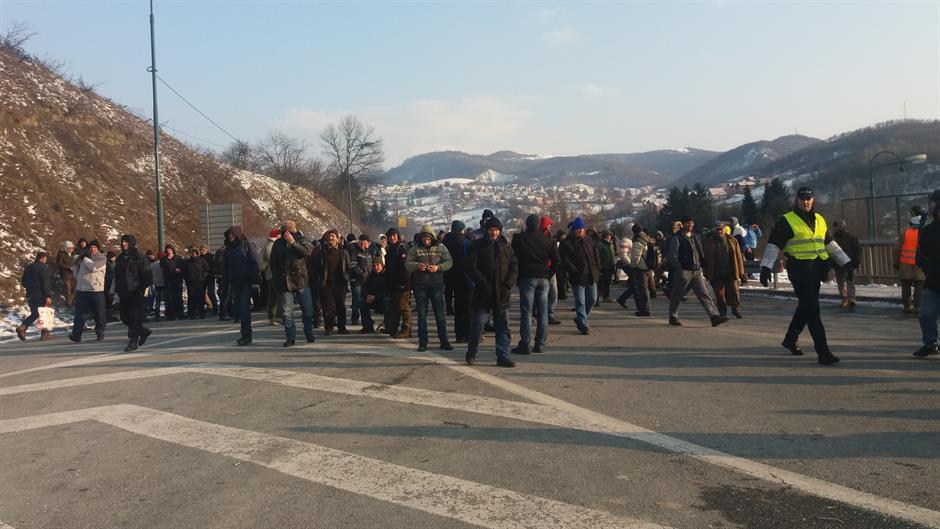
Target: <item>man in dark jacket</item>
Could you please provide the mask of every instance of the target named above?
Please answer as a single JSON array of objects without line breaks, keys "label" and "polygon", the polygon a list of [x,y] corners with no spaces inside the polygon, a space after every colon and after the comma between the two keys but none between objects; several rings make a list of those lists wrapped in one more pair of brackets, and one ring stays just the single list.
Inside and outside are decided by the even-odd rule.
[{"label": "man in dark jacket", "polygon": [[200,256],[198,248],[194,247],[190,249],[190,257],[184,263],[184,278],[186,283],[187,295],[187,311],[189,319],[205,319],[205,284],[210,272],[210,268],[206,260]]},{"label": "man in dark jacket", "polygon": [[600,277],[600,270],[599,257],[596,244],[586,233],[585,224],[579,216],[570,224],[570,232],[560,247],[561,265],[565,267],[567,279],[571,283],[575,302],[576,315],[575,323],[580,333],[585,335],[590,333],[588,317],[597,300],[597,282]]},{"label": "man in dark jacket", "polygon": [[365,234],[361,234],[358,239],[348,246],[350,269],[350,277],[351,313],[350,317],[352,325],[358,325],[360,322],[360,308],[363,303],[363,298],[362,287],[366,280],[371,270],[372,255],[370,249],[370,241],[369,236]]},{"label": "man in dark jacket", "polygon": [[363,328],[360,330],[360,334],[372,334],[376,332],[375,327],[374,320],[371,313],[374,310],[376,314],[380,314],[386,315],[388,307],[388,294],[387,281],[385,275],[386,271],[381,256],[376,256],[372,258],[372,269],[367,278],[363,286],[363,298],[364,302],[361,309],[361,315]]},{"label": "man in dark jacket", "polygon": [[512,289],[518,277],[518,262],[511,246],[502,234],[502,225],[498,218],[492,217],[486,223],[486,236],[471,243],[467,263],[467,272],[475,284],[472,297],[473,315],[465,359],[468,365],[472,365],[475,361],[480,339],[487,316],[491,313],[495,329],[497,367],[514,367],[515,363],[509,357],[511,338],[508,317]]},{"label": "man in dark jacket", "polygon": [[385,261],[386,265],[386,273],[389,295],[389,313],[386,318],[386,331],[394,338],[406,338],[411,336],[410,279],[410,274],[405,268],[405,262],[407,258],[408,246],[402,241],[400,231],[396,228],[391,228],[387,231],[388,245]]},{"label": "man in dark jacket", "polygon": [[530,352],[539,353],[543,352],[547,337],[549,318],[549,302],[550,278],[554,274],[560,260],[558,250],[553,240],[545,236],[539,229],[539,216],[532,214],[525,219],[525,231],[514,235],[511,245],[517,260],[519,272],[518,285],[520,300],[520,340],[517,346],[510,351],[514,354],[529,354],[531,338],[531,322],[534,311],[538,318],[534,345]]},{"label": "man in dark jacket", "polygon": [[317,255],[316,273],[324,321],[324,336],[330,336],[335,325],[338,334],[349,334],[346,325],[345,297],[347,285],[349,281],[349,255],[336,229],[329,229],[322,237],[321,248]]},{"label": "man in dark jacket", "polygon": [[276,313],[281,314],[286,337],[284,347],[294,346],[296,337],[296,326],[294,318],[294,308],[295,302],[300,305],[304,336],[308,343],[314,342],[313,325],[313,303],[310,289],[306,260],[312,251],[312,246],[298,230],[294,221],[288,220],[282,225],[279,237],[273,242],[269,258],[269,270],[276,298]]},{"label": "man in dark jacket", "polygon": [[938,332],[937,319],[940,312],[940,189],[931,194],[929,205],[929,214],[931,218],[931,222],[920,229],[917,254],[917,265],[925,272],[925,278],[920,320],[923,346],[913,354],[917,357],[923,357],[938,354]]},{"label": "man in dark jacket", "polygon": [[128,328],[128,335],[129,341],[124,352],[135,351],[139,345],[143,345],[152,331],[144,326],[145,308],[145,291],[153,284],[150,263],[137,247],[137,241],[134,235],[126,234],[121,237],[121,245],[122,251],[117,258],[115,269],[115,289],[120,299],[119,311],[121,320]]},{"label": "man in dark jacket", "polygon": [[470,298],[471,289],[466,272],[466,262],[469,245],[469,241],[465,234],[465,224],[459,220],[454,220],[451,225],[451,231],[444,236],[443,243],[450,253],[453,267],[444,274],[445,292],[452,292],[451,311],[454,317],[455,343],[466,343],[471,319]]},{"label": "man in dark jacket", "polygon": [[252,285],[259,281],[260,267],[260,254],[256,246],[247,240],[240,226],[232,226],[226,232],[226,246],[224,254],[223,282],[229,286],[229,295],[234,301],[233,318],[240,322],[240,337],[236,343],[241,346],[247,345],[252,342],[251,307]]},{"label": "man in dark jacket", "polygon": [[[39,252],[36,256],[34,262],[25,267],[21,280],[21,284],[25,288],[28,305],[30,309],[30,315],[16,329],[17,338],[25,341],[27,329],[39,318],[39,307],[52,307],[52,285],[51,276],[52,272],[47,265],[48,257],[45,252]],[[48,329],[42,329],[40,339],[48,340],[53,337]]]},{"label": "man in dark jacket", "polygon": [[717,326],[728,321],[728,317],[720,315],[708,284],[703,274],[704,254],[702,245],[698,235],[694,233],[695,222],[690,216],[686,215],[682,217],[682,229],[670,239],[668,249],[668,260],[670,268],[670,280],[671,284],[669,318],[669,325],[682,326],[678,316],[678,308],[683,299],[686,292],[690,289],[694,291],[703,308],[709,316],[712,326]]},{"label": "man in dark jacket", "polygon": [[847,230],[846,221],[838,220],[832,224],[833,232],[832,237],[851,260],[847,265],[843,266],[833,263],[833,267],[839,292],[842,299],[840,307],[851,310],[856,306],[856,291],[854,283],[854,268],[859,265],[861,256],[861,246],[858,238]]},{"label": "man in dark jacket", "polygon": [[165,288],[166,320],[171,321],[184,318],[183,308],[182,293],[184,277],[184,263],[182,258],[176,254],[175,247],[167,243],[164,249],[165,256],[161,261],[161,267],[164,273]]}]

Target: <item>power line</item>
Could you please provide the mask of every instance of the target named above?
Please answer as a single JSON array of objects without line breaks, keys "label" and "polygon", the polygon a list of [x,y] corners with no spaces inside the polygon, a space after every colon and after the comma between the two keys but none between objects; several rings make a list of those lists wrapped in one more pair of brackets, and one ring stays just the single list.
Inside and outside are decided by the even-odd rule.
[{"label": "power line", "polygon": [[221,131],[237,142],[242,143],[242,141],[230,133],[213,120],[188,100],[159,75],[156,75],[157,79],[168,88],[183,101],[194,110]]},{"label": "power line", "polygon": [[[207,144],[221,148],[225,148],[228,146],[223,145],[207,140],[201,138],[185,132],[178,129],[179,128],[171,127],[172,135],[180,134],[203,143]],[[165,127],[161,126],[162,130],[166,131]]]}]

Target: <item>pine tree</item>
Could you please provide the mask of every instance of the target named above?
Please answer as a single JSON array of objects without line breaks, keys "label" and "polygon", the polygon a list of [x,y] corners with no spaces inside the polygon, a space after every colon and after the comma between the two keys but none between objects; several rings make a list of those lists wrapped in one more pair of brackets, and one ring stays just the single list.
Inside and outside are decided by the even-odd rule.
[{"label": "pine tree", "polygon": [[758,205],[754,199],[749,186],[745,186],[744,196],[741,207],[740,217],[740,221],[746,224],[758,222],[759,214]]},{"label": "pine tree", "polygon": [[764,219],[775,219],[782,215],[791,208],[792,204],[791,196],[789,191],[779,179],[774,178],[769,184],[765,185],[764,195],[761,204],[760,212]]}]

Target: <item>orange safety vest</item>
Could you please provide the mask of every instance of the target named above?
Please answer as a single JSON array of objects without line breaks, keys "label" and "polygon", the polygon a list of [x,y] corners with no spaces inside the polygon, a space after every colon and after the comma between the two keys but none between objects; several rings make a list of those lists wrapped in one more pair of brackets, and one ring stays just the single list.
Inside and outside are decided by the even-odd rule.
[{"label": "orange safety vest", "polygon": [[905,232],[904,239],[900,254],[900,263],[904,264],[913,265],[916,263],[915,259],[918,242],[919,228],[908,227]]}]

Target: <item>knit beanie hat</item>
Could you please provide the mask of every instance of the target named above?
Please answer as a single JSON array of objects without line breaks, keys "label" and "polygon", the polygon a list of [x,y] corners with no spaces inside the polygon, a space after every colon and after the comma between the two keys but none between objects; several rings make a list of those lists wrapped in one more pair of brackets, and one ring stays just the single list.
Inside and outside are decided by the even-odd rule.
[{"label": "knit beanie hat", "polygon": [[583,229],[585,228],[585,224],[582,218],[581,217],[577,217],[571,222],[570,227],[572,230]]},{"label": "knit beanie hat", "polygon": [[451,231],[454,232],[459,232],[463,231],[466,227],[465,223],[459,220],[454,220],[451,224]]},{"label": "knit beanie hat", "polygon": [[486,229],[495,228],[501,231],[503,230],[503,226],[500,220],[495,217],[491,217],[493,218],[488,219],[485,226]]}]

